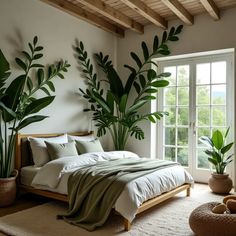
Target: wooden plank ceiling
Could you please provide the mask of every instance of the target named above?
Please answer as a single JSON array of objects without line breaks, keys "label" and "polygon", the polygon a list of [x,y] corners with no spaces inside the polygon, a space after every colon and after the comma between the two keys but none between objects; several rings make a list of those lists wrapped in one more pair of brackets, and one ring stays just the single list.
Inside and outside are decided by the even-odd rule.
[{"label": "wooden plank ceiling", "polygon": [[208,14],[214,20],[220,20],[220,11],[229,8],[236,7],[236,0],[40,0],[88,22],[102,29],[112,33],[120,37],[124,37],[125,33],[125,30],[129,29],[141,34],[144,34],[144,28],[146,25],[153,24],[164,29],[168,29],[168,21],[179,18],[184,24],[190,25],[194,25],[194,16],[200,14]]}]

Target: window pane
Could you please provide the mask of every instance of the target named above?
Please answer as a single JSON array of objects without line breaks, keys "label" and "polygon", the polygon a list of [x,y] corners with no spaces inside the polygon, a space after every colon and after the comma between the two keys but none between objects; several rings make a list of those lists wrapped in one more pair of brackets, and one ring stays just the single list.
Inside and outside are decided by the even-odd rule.
[{"label": "window pane", "polygon": [[208,157],[205,153],[205,152],[203,151],[207,149],[197,149],[197,161],[198,159],[197,166],[198,168],[209,169],[210,167],[208,159]]},{"label": "window pane", "polygon": [[168,112],[169,114],[168,116],[164,116],[165,121],[165,125],[175,125],[176,119],[176,108],[174,107],[166,107],[164,110]]},{"label": "window pane", "polygon": [[188,86],[189,84],[189,65],[181,65],[183,66],[178,66],[177,69],[177,84],[180,86]]},{"label": "window pane", "polygon": [[164,91],[165,97],[164,101],[164,105],[176,105],[176,89],[175,87],[171,87],[169,88],[165,88]]},{"label": "window pane", "polygon": [[227,108],[219,106],[221,107],[213,107],[212,110],[212,122],[213,126],[226,126],[226,109]]},{"label": "window pane", "polygon": [[169,147],[165,147],[165,159],[168,160],[175,161],[175,148]]},{"label": "window pane", "polygon": [[178,88],[178,105],[188,105],[189,103],[189,88],[187,87],[180,87],[182,88]]},{"label": "window pane", "polygon": [[188,125],[189,121],[188,123],[189,112],[189,108],[178,108],[178,122],[177,120],[178,125]]},{"label": "window pane", "polygon": [[197,84],[210,84],[210,63],[204,63],[202,64],[197,64],[196,71],[196,80]]},{"label": "window pane", "polygon": [[177,133],[177,145],[180,146],[187,146],[188,144],[188,128],[178,128]]},{"label": "window pane", "polygon": [[210,104],[210,86],[198,86],[197,89],[197,105],[206,105]]},{"label": "window pane", "polygon": [[206,136],[210,137],[211,135],[211,131],[209,127],[207,128],[199,128],[197,129],[197,133],[198,147],[207,147],[206,145],[199,141],[199,138],[202,136]]},{"label": "window pane", "polygon": [[177,161],[183,166],[188,166],[188,149],[186,148],[178,148],[177,151]]},{"label": "window pane", "polygon": [[212,83],[226,83],[226,62],[224,61],[220,62],[216,62],[212,63]]},{"label": "window pane", "polygon": [[226,104],[226,85],[213,85],[212,88],[212,104],[222,105]]},{"label": "window pane", "polygon": [[197,110],[197,125],[200,126],[209,126],[210,124],[210,107],[208,106],[206,107],[198,107]]},{"label": "window pane", "polygon": [[168,145],[175,145],[175,128],[171,128],[167,127],[165,129],[165,144]]},{"label": "window pane", "polygon": [[170,72],[171,74],[171,76],[167,78],[165,78],[169,81],[170,85],[176,85],[176,67],[174,66],[170,67],[166,67],[164,68],[164,72]]}]

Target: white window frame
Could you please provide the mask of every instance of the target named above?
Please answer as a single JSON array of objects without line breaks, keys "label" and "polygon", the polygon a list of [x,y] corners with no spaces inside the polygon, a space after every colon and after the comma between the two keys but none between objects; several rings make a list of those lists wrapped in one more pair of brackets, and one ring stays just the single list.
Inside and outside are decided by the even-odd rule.
[{"label": "white window frame", "polygon": [[[227,79],[226,83],[227,89],[227,95],[226,101],[229,102],[226,107],[227,113],[232,115],[227,116],[227,124],[229,124],[231,128],[230,137],[231,140],[235,140],[235,121],[234,117],[235,103],[235,93],[234,88],[235,84],[234,79],[234,48],[229,48],[231,49],[226,49],[206,52],[196,53],[174,56],[153,59],[158,65],[158,74],[163,71],[163,67],[180,65],[189,64],[191,69],[190,70],[190,83],[195,83],[195,64],[199,63],[203,63],[210,60],[211,62],[216,61],[223,60],[227,61]],[[160,145],[158,141],[163,139],[163,122],[161,121],[156,124],[151,123],[151,145],[150,149],[152,158],[162,158],[163,154],[163,150],[162,145]],[[151,112],[162,110],[163,98],[163,91],[161,88],[158,92],[158,96],[157,101],[153,100],[151,104]],[[236,166],[234,163],[234,169],[232,164],[227,170],[230,175],[235,181],[236,184],[236,177],[234,173],[236,173]],[[194,89],[192,91],[190,90],[190,102],[195,104],[196,95]],[[190,121],[196,116],[195,111],[190,111]],[[191,166],[195,165],[196,160],[192,160],[190,157],[189,161],[189,165]],[[189,134],[193,134],[193,127],[194,126],[190,125]],[[189,143],[193,148],[194,150],[194,144]],[[195,85],[189,87],[194,88]],[[206,182],[201,180],[200,180],[200,182]],[[203,180],[205,177],[203,174]]]}]

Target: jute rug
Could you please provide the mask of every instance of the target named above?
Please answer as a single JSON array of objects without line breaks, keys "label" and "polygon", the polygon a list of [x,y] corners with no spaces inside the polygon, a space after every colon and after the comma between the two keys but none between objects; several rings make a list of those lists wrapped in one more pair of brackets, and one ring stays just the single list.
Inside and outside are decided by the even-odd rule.
[{"label": "jute rug", "polygon": [[56,215],[65,211],[67,206],[63,203],[57,202],[52,202],[41,205],[9,215],[0,218],[0,232],[7,234],[5,235],[24,236],[81,236],[88,236],[92,235],[97,236],[101,236],[116,235],[127,236],[131,235],[136,236],[150,235],[155,236],[192,236],[193,234],[188,224],[188,218],[192,210],[203,203],[211,201],[222,201],[222,196],[211,193],[207,186],[201,185],[197,185],[192,192],[191,197],[185,197],[185,193],[181,193],[175,197],[151,209],[144,213],[137,216],[132,225],[131,231],[127,232],[123,231],[123,222],[120,216],[115,215],[111,215],[106,224],[102,227],[93,232],[88,232],[78,227],[69,224],[61,220],[56,220]]}]

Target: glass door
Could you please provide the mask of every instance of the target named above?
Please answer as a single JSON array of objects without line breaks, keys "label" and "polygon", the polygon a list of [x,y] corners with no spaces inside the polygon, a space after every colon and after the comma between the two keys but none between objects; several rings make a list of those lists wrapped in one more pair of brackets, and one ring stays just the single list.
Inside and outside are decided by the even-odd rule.
[{"label": "glass door", "polygon": [[231,126],[231,137],[233,137],[233,112],[228,112],[234,110],[232,86],[229,81],[230,73],[230,60],[224,56],[215,57],[193,58],[190,60],[176,60],[163,63],[162,68],[162,72],[170,72],[171,76],[168,79],[170,83],[168,87],[164,88],[162,93],[159,97],[158,104],[159,110],[163,110],[168,112],[170,116],[165,116],[163,120],[158,124],[157,138],[157,155],[165,159],[179,162],[182,165],[191,173],[196,181],[203,182],[207,182],[211,171],[211,166],[209,165],[208,158],[204,151],[207,147],[199,142],[199,137],[205,135],[210,136],[215,129],[219,129],[225,131],[228,126]]}]

